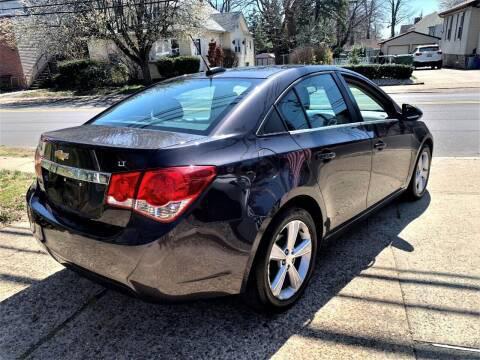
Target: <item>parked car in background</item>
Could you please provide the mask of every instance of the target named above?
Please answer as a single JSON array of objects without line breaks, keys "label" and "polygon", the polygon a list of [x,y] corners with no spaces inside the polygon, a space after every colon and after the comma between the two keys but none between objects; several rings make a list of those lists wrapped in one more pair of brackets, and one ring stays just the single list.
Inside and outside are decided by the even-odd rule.
[{"label": "parked car in background", "polygon": [[42,134],[36,155],[36,180],[27,193],[28,213],[34,235],[53,258],[68,267],[104,283],[113,284],[143,297],[170,300],[244,293],[246,300],[256,308],[271,311],[283,311],[299,299],[311,276],[322,245],[388,202],[405,193],[413,199],[420,199],[426,192],[433,147],[433,137],[421,119],[422,111],[410,105],[399,106],[370,80],[351,71],[329,66],[273,66],[230,70],[185,76],[155,85],[120,102],[81,126]]},{"label": "parked car in background", "polygon": [[419,46],[412,52],[413,56],[413,65],[415,68],[420,67],[431,67],[431,69],[436,69],[434,68],[442,69],[442,52],[439,45],[422,45],[424,46]]}]

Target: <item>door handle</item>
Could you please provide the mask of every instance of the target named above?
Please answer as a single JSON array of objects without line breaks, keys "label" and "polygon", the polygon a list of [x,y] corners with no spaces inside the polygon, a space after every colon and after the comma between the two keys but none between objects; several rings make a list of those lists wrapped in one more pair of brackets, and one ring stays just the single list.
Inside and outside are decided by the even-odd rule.
[{"label": "door handle", "polygon": [[318,153],[315,155],[316,159],[321,160],[331,160],[335,158],[337,153],[328,151],[329,152],[324,152]]},{"label": "door handle", "polygon": [[378,140],[378,142],[374,144],[374,148],[380,150],[378,151],[384,150],[387,146],[388,145],[384,142],[380,140],[379,142]]}]

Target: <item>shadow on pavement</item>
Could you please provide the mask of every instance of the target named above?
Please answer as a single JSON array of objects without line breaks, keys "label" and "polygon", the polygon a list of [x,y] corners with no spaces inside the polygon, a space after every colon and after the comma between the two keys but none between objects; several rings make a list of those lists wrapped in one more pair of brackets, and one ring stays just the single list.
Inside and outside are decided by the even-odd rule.
[{"label": "shadow on pavement", "polygon": [[[268,358],[278,351],[291,336],[302,332],[299,336],[374,349],[402,354],[413,353],[411,346],[399,339],[399,343],[392,341],[312,329],[308,325],[317,312],[365,269],[375,265],[375,257],[389,245],[408,252],[414,251],[413,247],[398,236],[403,229],[426,210],[431,200],[428,193],[422,200],[414,203],[397,201],[358,226],[329,246],[320,257],[314,276],[304,296],[299,303],[286,313],[270,317],[258,314],[245,307],[239,298],[233,297],[179,304],[150,304],[103,288],[67,270],[63,270],[0,303],[0,357],[7,358],[27,357],[40,358],[102,358],[106,357],[127,358],[161,357],[200,358],[218,357],[227,358]],[[423,351],[427,356],[443,358],[446,350],[430,348]]]}]

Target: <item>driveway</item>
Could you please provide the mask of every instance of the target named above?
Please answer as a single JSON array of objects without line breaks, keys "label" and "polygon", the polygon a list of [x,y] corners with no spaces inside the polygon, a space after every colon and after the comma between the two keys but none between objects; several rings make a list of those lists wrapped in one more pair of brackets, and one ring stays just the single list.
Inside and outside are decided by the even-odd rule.
[{"label": "driveway", "polygon": [[420,202],[396,201],[342,237],[321,254],[312,282],[300,302],[288,312],[270,318],[254,313],[234,297],[180,304],[149,304],[103,288],[62,268],[42,252],[30,235],[27,224],[19,224],[0,230],[0,358],[60,359],[115,358],[227,358],[330,359],[334,358],[375,359],[480,359],[480,224],[480,159],[435,158],[433,164],[429,192]]}]

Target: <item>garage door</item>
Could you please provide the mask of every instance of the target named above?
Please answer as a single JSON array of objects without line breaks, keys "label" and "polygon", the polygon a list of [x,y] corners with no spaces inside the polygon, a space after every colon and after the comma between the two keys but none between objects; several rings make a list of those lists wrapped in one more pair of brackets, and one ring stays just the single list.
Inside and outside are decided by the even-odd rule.
[{"label": "garage door", "polygon": [[387,47],[387,55],[391,55],[408,54],[409,52],[409,45],[392,45]]}]

